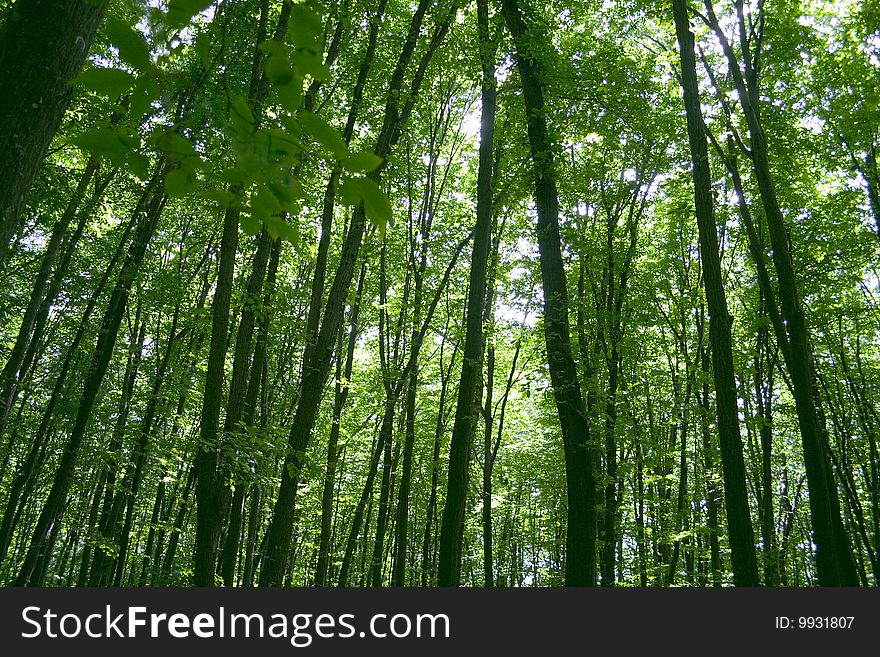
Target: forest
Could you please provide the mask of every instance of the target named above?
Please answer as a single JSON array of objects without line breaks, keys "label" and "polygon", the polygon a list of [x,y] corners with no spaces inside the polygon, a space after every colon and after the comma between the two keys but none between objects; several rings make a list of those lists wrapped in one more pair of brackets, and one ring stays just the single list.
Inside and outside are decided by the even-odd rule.
[{"label": "forest", "polygon": [[0,0],[0,584],[7,586],[630,587],[879,586],[880,563],[880,2],[860,0]]}]

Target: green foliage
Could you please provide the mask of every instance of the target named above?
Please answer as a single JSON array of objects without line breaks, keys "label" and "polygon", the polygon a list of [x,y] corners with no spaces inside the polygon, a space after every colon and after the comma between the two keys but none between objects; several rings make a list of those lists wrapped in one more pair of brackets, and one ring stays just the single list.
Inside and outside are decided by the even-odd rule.
[{"label": "green foliage", "polygon": [[[149,209],[161,209],[141,266],[124,272],[132,282],[47,566],[52,582],[69,584],[89,554],[122,555],[117,536],[99,531],[105,493],[128,495],[142,435],[148,436],[140,486],[134,498],[123,585],[190,585],[196,520],[191,472],[194,455],[215,448],[221,485],[244,495],[238,575],[263,542],[283,474],[299,476],[290,584],[313,584],[331,436],[338,430],[331,522],[330,582],[336,583],[355,509],[365,499],[349,584],[367,584],[383,481],[391,482],[387,511],[394,527],[407,439],[412,443],[405,584],[433,584],[462,358],[480,143],[480,53],[494,50],[498,97],[492,189],[493,211],[483,355],[464,532],[462,579],[468,586],[483,584],[483,499],[491,510],[496,584],[554,586],[564,583],[567,518],[566,465],[545,344],[541,262],[536,245],[532,163],[519,73],[500,9],[489,2],[492,47],[478,47],[474,6],[463,6],[448,36],[422,69],[430,40],[450,5],[430,2],[395,107],[411,107],[396,144],[379,156],[388,86],[414,15],[409,3],[387,3],[360,100],[354,96],[378,3],[295,2],[285,38],[274,38],[282,3],[270,3],[265,34],[259,34],[261,2],[112,2],[38,178],[1,279],[7,293],[0,302],[0,368],[10,360],[36,283],[46,284],[15,399],[0,427],[0,515],[35,444],[38,450],[0,579],[14,582],[74,422],[105,311]],[[669,3],[651,0],[519,1],[533,34],[523,48],[540,63],[551,150],[559,196],[561,254],[567,278],[571,343],[586,412],[602,512],[606,488],[616,489],[616,586],[731,584],[708,324],[687,141]],[[873,3],[745,2],[752,20],[765,8],[758,77],[761,115],[807,323],[842,513],[867,584],[876,584],[877,450],[880,359],[877,216],[868,194],[877,171],[880,82]],[[756,273],[734,184],[718,151],[709,149],[725,293],[731,314],[735,373],[751,515],[760,534],[764,494],[773,501],[770,538],[787,585],[810,585],[815,577],[809,497],[797,411]],[[735,129],[748,147],[747,125],[716,40],[695,13],[691,24],[707,62],[698,68],[705,124],[723,148]],[[226,218],[239,218],[221,382],[220,428],[210,441],[199,437]],[[329,374],[310,443],[284,471],[307,349],[332,315],[344,318],[325,353]],[[415,407],[408,408],[408,380],[393,403],[390,460],[380,453],[372,490],[364,490],[386,405],[436,299],[415,364]],[[746,206],[754,219],[775,294],[779,294],[761,196],[749,157],[737,153]],[[332,292],[354,218],[367,221],[350,289]],[[716,2],[716,10],[741,59],[735,3]],[[489,492],[482,489],[487,427],[497,442]],[[246,362],[247,395],[230,398],[232,371]],[[253,406],[231,428],[223,424],[231,408],[248,397]],[[59,225],[58,251],[45,276],[40,270]],[[267,243],[266,274],[252,285],[251,277]],[[335,424],[336,385],[347,396]],[[409,91],[418,71],[425,79],[414,98]],[[95,170],[79,195],[74,191],[88,168]],[[613,444],[617,471],[609,472],[608,444]]]},{"label": "green foliage", "polygon": [[301,112],[298,116],[298,121],[304,132],[317,142],[324,150],[340,160],[346,158],[348,153],[348,149],[347,145],[337,131],[319,116],[310,112]]},{"label": "green foliage", "polygon": [[133,85],[135,80],[133,76],[127,72],[118,69],[110,68],[94,67],[86,70],[75,79],[74,83],[96,92],[101,95],[108,96],[113,99],[119,96]]},{"label": "green foliage", "polygon": [[181,27],[189,23],[194,15],[203,11],[214,4],[214,0],[168,0],[166,20],[169,26],[175,28]]},{"label": "green foliage", "polygon": [[343,164],[347,171],[354,173],[368,173],[378,168],[383,162],[382,158],[370,152],[362,152],[349,155],[345,160]]},{"label": "green foliage", "polygon": [[77,136],[74,143],[84,149],[107,158],[115,165],[129,168],[131,172],[142,180],[148,177],[149,160],[146,156],[138,152],[140,145],[140,140],[136,134],[125,129],[97,128],[83,133]]},{"label": "green foliage", "polygon": [[119,17],[112,16],[107,19],[106,28],[109,40],[118,50],[120,59],[137,71],[147,72],[152,68],[151,52],[144,35]]}]

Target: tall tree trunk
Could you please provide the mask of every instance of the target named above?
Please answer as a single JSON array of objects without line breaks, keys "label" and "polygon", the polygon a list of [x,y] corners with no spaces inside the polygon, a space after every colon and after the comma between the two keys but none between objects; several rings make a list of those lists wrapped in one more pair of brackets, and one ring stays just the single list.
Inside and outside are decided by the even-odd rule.
[{"label": "tall tree trunk", "polygon": [[55,408],[61,399],[67,376],[74,364],[75,358],[79,352],[79,346],[86,334],[91,316],[117,264],[122,257],[128,244],[128,237],[136,222],[128,222],[111,260],[101,277],[87,304],[79,323],[77,331],[67,350],[54,384],[27,456],[21,466],[11,486],[0,530],[0,563],[5,558],[17,521],[20,502],[27,499],[35,476],[47,447],[47,443]]},{"label": "tall tree trunk", "polygon": [[779,586],[775,525],[774,502],[774,489],[772,475],[773,401],[773,385],[775,361],[769,352],[768,331],[762,328],[758,335],[759,343],[756,347],[755,363],[753,379],[756,406],[758,411],[757,418],[759,422],[760,448],[760,483],[759,515],[761,527],[763,562],[766,586]]},{"label": "tall tree trunk", "polygon": [[[197,472],[196,495],[196,539],[194,555],[194,585],[199,586],[214,586],[220,539],[228,501],[228,489],[223,481],[225,464],[220,461],[220,448],[223,438],[220,428],[220,417],[223,400],[224,370],[228,346],[228,330],[236,254],[238,249],[238,231],[240,211],[230,207],[225,211],[218,264],[218,274],[212,307],[212,328],[200,423],[200,446],[196,453],[194,465]],[[258,47],[267,35],[265,30],[268,8],[265,2],[261,5],[260,29],[253,52],[253,72],[247,98],[256,118],[260,116],[263,103],[268,95],[269,83],[261,69],[263,59],[262,50]],[[292,5],[286,0],[279,16],[273,40],[283,42],[286,34]]]},{"label": "tall tree trunk", "polygon": [[321,524],[318,559],[315,576],[315,586],[326,586],[329,581],[329,574],[332,548],[331,543],[333,512],[333,494],[336,483],[336,473],[339,455],[338,443],[341,427],[342,412],[350,389],[350,383],[353,370],[353,362],[358,332],[358,324],[366,270],[366,264],[362,264],[356,293],[349,314],[349,326],[348,341],[344,361],[340,345],[338,359],[332,422],[328,443],[327,462],[322,494]]},{"label": "tall tree trunk", "polygon": [[[116,489],[116,479],[121,457],[126,425],[130,410],[130,400],[140,366],[147,323],[143,321],[137,338],[132,340],[123,381],[123,386],[117,418],[108,451],[108,461],[105,465],[106,472],[102,477],[106,486],[99,524],[101,543],[94,552],[92,565],[90,571],[89,584],[93,586],[107,585],[107,573],[112,566],[113,552],[108,546],[112,545],[116,528],[116,516],[112,515],[113,510],[118,513],[118,508],[113,508],[114,496],[120,494]],[[139,301],[135,322],[135,328],[140,322],[141,304]]]},{"label": "tall tree trunk", "polygon": [[175,557],[187,517],[191,509],[190,496],[195,485],[197,475],[194,467],[189,469],[183,492],[180,497],[180,501],[171,531],[171,535],[157,579],[159,583],[167,584],[175,562]]},{"label": "tall tree trunk", "polygon": [[713,203],[707,141],[700,105],[693,35],[690,31],[686,0],[672,0],[673,12],[679,46],[683,92],[693,168],[695,203],[704,283],[709,315],[709,331],[715,388],[716,410],[724,485],[725,507],[731,546],[731,559],[735,586],[759,586],[759,580],[753,528],[750,513],[738,416],[738,409],[731,340],[732,318],[728,311],[722,276]]},{"label": "tall tree trunk", "polygon": [[[435,212],[438,201],[437,163],[448,134],[451,114],[448,96],[441,96],[441,105],[431,130],[428,173],[417,225],[413,218],[412,188],[410,184],[408,235],[410,254],[409,261],[414,282],[413,300],[411,304],[404,302],[404,308],[412,305],[410,344],[410,359],[413,363],[406,386],[404,412],[405,436],[402,454],[403,458],[395,519],[395,546],[392,576],[392,586],[405,586],[409,538],[409,516],[416,431],[415,430],[416,403],[419,373],[418,361],[421,344],[421,328],[425,278],[429,259],[428,254]],[[449,170],[448,164],[439,186],[441,190],[445,186]],[[401,323],[405,315],[401,312]]]},{"label": "tall tree trunk", "polygon": [[[392,585],[398,587],[405,586],[408,537],[409,515],[409,502],[411,486],[415,438],[416,395],[418,384],[419,368],[416,364],[412,369],[407,386],[405,401],[405,436],[403,450],[403,460],[398,491],[398,496],[395,521],[396,530],[395,537],[394,567],[392,573]],[[420,314],[421,296],[420,290],[417,289],[413,319],[414,325],[417,326]],[[413,328],[413,343],[417,340],[417,328]]]},{"label": "tall tree trunk", "polygon": [[71,82],[81,71],[94,36],[109,3],[86,0],[18,0],[9,11],[0,39],[0,140],[0,270],[4,266],[13,235],[22,226],[21,216],[39,167],[67,109],[72,93]]},{"label": "tall tree trunk", "polygon": [[[460,346],[456,344],[446,369],[443,368],[443,350],[445,343],[441,345],[440,361],[441,385],[430,466],[431,479],[429,496],[426,506],[426,515],[422,546],[421,585],[425,587],[433,582],[432,577],[434,573],[436,520],[441,444],[446,425],[446,402],[451,375]],[[448,335],[449,314],[447,313],[446,329],[442,335]]]},{"label": "tall tree trunk", "polygon": [[[600,576],[602,586],[613,586],[615,579],[616,548],[620,538],[618,534],[618,522],[619,490],[617,425],[618,401],[623,355],[621,351],[624,333],[623,318],[625,302],[632,263],[638,240],[638,219],[642,216],[647,197],[648,184],[644,194],[640,196],[638,183],[635,188],[626,198],[626,202],[610,206],[606,218],[605,310],[597,320],[607,322],[607,342],[605,346],[608,376],[604,417],[605,469],[604,511],[600,528]],[[627,214],[626,227],[628,240],[626,250],[618,266],[615,245],[615,231],[625,210]]]},{"label": "tall tree trunk", "polygon": [[[260,586],[279,585],[284,579],[294,526],[294,510],[302,463],[301,455],[308,449],[328,376],[337,335],[343,316],[345,303],[356,266],[366,221],[365,209],[361,203],[353,212],[340,256],[336,275],[331,286],[323,313],[321,325],[308,362],[304,364],[299,397],[288,441],[289,451],[281,472],[281,483],[266,536],[266,550],[261,562]],[[453,11],[438,25],[413,77],[408,99],[401,109],[399,102],[405,73],[414,51],[429,2],[422,0],[414,14],[404,45],[390,80],[383,122],[374,153],[384,159],[399,139],[402,129],[411,113],[428,64],[447,33],[457,5],[453,3]],[[381,169],[376,169],[368,175],[375,182],[379,180]]]},{"label": "tall tree trunk", "polygon": [[378,587],[382,585],[382,578],[384,562],[384,540],[390,516],[391,490],[393,483],[393,476],[396,464],[396,456],[399,446],[393,451],[395,409],[400,394],[396,394],[386,407],[392,411],[387,416],[389,422],[383,422],[382,428],[386,435],[379,437],[383,445],[382,460],[382,473],[379,496],[376,527],[368,577],[369,586]]},{"label": "tall tree trunk", "polygon": [[[785,222],[779,203],[769,161],[768,147],[760,116],[757,71],[752,65],[750,49],[744,50],[745,78],[732,47],[721,28],[710,2],[706,2],[707,18],[723,48],[749,131],[751,159],[769,230],[773,260],[778,278],[781,310],[786,322],[791,356],[789,370],[801,434],[808,487],[819,583],[824,586],[857,586],[858,582],[850,544],[842,523],[838,495],[825,447],[814,382],[812,353],[809,342],[809,335],[798,289]],[[738,0],[736,4],[742,29],[742,3]]]},{"label": "tall tree trunk", "polygon": [[151,566],[151,560],[154,554],[154,547],[156,543],[158,526],[161,517],[165,499],[165,491],[166,485],[164,477],[159,482],[157,487],[150,519],[147,542],[143,554],[138,582],[138,586],[145,586],[148,581],[147,574]]},{"label": "tall tree trunk", "polygon": [[591,586],[595,584],[596,558],[596,487],[588,441],[589,429],[575,363],[572,355],[568,313],[568,292],[561,248],[558,218],[559,204],[554,168],[553,148],[547,125],[542,82],[542,65],[533,53],[540,51],[533,46],[535,37],[524,22],[517,0],[502,0],[502,10],[516,47],[516,60],[522,82],[538,217],[537,236],[544,297],[544,334],[552,386],[562,431],[569,513],[566,540],[565,585],[570,586]]},{"label": "tall tree trunk", "polygon": [[713,586],[721,586],[722,580],[722,568],[718,526],[718,514],[719,498],[715,480],[715,468],[713,455],[715,451],[710,430],[710,403],[708,379],[710,375],[710,359],[708,346],[704,345],[701,351],[701,366],[703,373],[702,393],[699,398],[701,409],[701,428],[703,465],[707,503],[707,514],[708,536],[710,552],[710,579]]},{"label": "tall tree trunk", "polygon": [[[252,346],[258,309],[254,306],[261,298],[273,241],[265,228],[257,240],[258,244],[247,286],[246,301],[241,313],[236,335],[233,364],[224,423],[224,439],[229,440],[233,435],[242,431],[240,424],[244,413],[249,381],[254,376],[258,381],[262,371],[251,368],[253,351]],[[235,569],[242,526],[242,517],[246,483],[238,480],[230,510],[224,508],[224,516],[229,515],[225,544],[219,560],[218,569],[226,587],[233,587]],[[224,501],[229,499],[228,489],[223,495]]]},{"label": "tall tree trunk", "polygon": [[49,494],[33,532],[27,556],[16,580],[18,586],[37,586],[42,584],[35,568],[50,536],[60,523],[82,443],[97,397],[111,358],[134,279],[143,261],[166,200],[164,193],[164,180],[169,168],[166,160],[157,165],[155,174],[145,190],[133,216],[137,229],[101,322],[97,342],[83,386],[83,390],[72,429],[61,457]]},{"label": "tall tree trunk", "polygon": [[386,407],[383,413],[382,426],[372,450],[367,472],[367,477],[360,497],[352,518],[345,550],[338,575],[338,586],[343,587],[349,585],[349,576],[361,528],[368,505],[371,504],[373,487],[384,445],[382,438],[384,434],[384,427],[391,412],[387,407],[387,400]]},{"label": "tall tree trunk", "polygon": [[[178,342],[187,330],[176,331],[178,315],[176,311],[171,323],[167,345],[154,379],[150,397],[138,433],[138,439],[135,445],[122,488],[114,500],[115,511],[112,519],[116,524],[124,507],[125,513],[121,530],[117,529],[116,541],[118,548],[114,561],[114,585],[119,587],[125,567],[129,548],[130,533],[133,525],[135,503],[147,472],[147,466],[151,440],[161,398],[160,393]],[[190,347],[201,345],[202,336],[193,335],[190,340]],[[180,411],[176,416],[172,436],[179,430]],[[204,294],[195,310],[201,310],[205,299]]]},{"label": "tall tree trunk", "polygon": [[482,75],[481,120],[477,190],[476,220],[469,278],[468,296],[465,320],[466,330],[455,417],[452,431],[447,479],[447,495],[441,522],[437,582],[438,586],[459,586],[461,578],[461,547],[469,482],[470,455],[478,414],[475,402],[482,369],[483,349],[483,319],[492,222],[495,115],[497,100],[497,90],[494,76],[495,56],[489,33],[488,1],[478,0],[478,26]]},{"label": "tall tree trunk", "polygon": [[86,190],[98,168],[99,158],[93,155],[89,159],[81,176],[79,183],[62,216],[52,229],[52,233],[42,258],[40,267],[12,349],[0,375],[0,437],[1,439],[10,412],[15,402],[17,391],[23,377],[25,359],[29,344],[34,336],[34,330],[47,288],[50,284],[56,257],[61,250],[67,234],[68,227],[75,216]]},{"label": "tall tree trunk", "polygon": [[[495,348],[490,335],[486,350],[485,395],[483,401],[483,418],[484,422],[483,443],[483,458],[481,496],[481,513],[483,556],[483,587],[490,588],[495,586],[493,543],[492,502],[493,489],[492,480],[492,474],[494,457],[493,442],[494,417],[492,412],[494,385],[495,359]],[[491,303],[489,309],[491,318]]]}]

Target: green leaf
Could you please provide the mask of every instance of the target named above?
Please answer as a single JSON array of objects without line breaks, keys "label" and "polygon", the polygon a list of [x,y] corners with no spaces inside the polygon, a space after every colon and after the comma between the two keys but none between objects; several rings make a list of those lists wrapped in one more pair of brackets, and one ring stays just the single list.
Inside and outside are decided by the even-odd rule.
[{"label": "green leaf", "polygon": [[150,49],[143,35],[124,21],[115,16],[107,19],[107,30],[110,42],[118,48],[120,59],[139,71],[148,71],[152,66]]},{"label": "green leaf", "polygon": [[280,213],[283,209],[281,203],[277,197],[268,186],[262,186],[251,201],[251,205],[252,213],[264,219],[272,215]]},{"label": "green leaf", "polygon": [[338,131],[321,118],[315,114],[310,112],[301,112],[298,117],[300,124],[305,132],[317,142],[325,149],[331,153],[338,159],[342,159],[346,157],[348,148]]},{"label": "green leaf", "polygon": [[191,141],[174,132],[170,132],[168,136],[168,152],[179,158],[196,159],[200,159],[198,154]]},{"label": "green leaf", "polygon": [[254,132],[256,122],[247,100],[242,96],[237,96],[231,104],[230,117],[231,124],[235,131],[239,133],[238,137],[244,137]]},{"label": "green leaf", "polygon": [[263,221],[251,213],[246,213],[241,215],[240,225],[244,233],[250,236],[256,236],[261,230]]},{"label": "green leaf", "polygon": [[265,131],[269,141],[271,152],[277,155],[285,156],[301,152],[303,149],[297,137],[279,128],[271,128]]},{"label": "green leaf", "polygon": [[347,206],[358,206],[362,201],[363,195],[361,187],[359,183],[359,179],[346,178],[341,181],[338,190],[339,197],[342,203]]},{"label": "green leaf", "polygon": [[301,107],[303,100],[302,80],[295,73],[295,80],[293,83],[275,87],[280,101],[283,108],[289,112],[296,113]]},{"label": "green leaf", "polygon": [[238,158],[235,166],[225,170],[221,175],[226,182],[234,185],[247,186],[255,179],[255,174],[259,174],[262,163],[258,158],[245,154],[241,154]]},{"label": "green leaf", "polygon": [[273,55],[268,58],[265,67],[266,77],[275,85],[288,85],[296,79],[294,71],[287,57],[283,55]]},{"label": "green leaf", "polygon": [[298,241],[299,236],[295,228],[285,220],[278,216],[270,216],[266,221],[266,227],[269,234],[274,240],[280,238],[291,242]]},{"label": "green leaf", "polygon": [[139,120],[150,111],[152,102],[159,99],[161,91],[157,81],[153,76],[147,75],[143,75],[138,77],[132,89],[129,106],[132,119]]},{"label": "green leaf", "polygon": [[267,186],[278,200],[283,209],[289,209],[295,200],[303,197],[302,187],[296,179],[291,178],[288,182],[284,183],[278,182],[268,182]]},{"label": "green leaf", "polygon": [[177,169],[172,171],[167,175],[165,183],[165,191],[169,196],[178,197],[184,196],[191,190],[191,183],[190,174],[183,169]]},{"label": "green leaf", "polygon": [[184,25],[189,22],[194,15],[203,11],[213,4],[213,0],[169,0],[168,4],[167,17],[168,22],[171,27],[179,27]]},{"label": "green leaf", "polygon": [[119,160],[124,159],[129,150],[127,144],[121,140],[118,132],[110,128],[96,128],[87,131],[77,136],[73,141],[74,144],[86,150],[112,159]]},{"label": "green leaf", "polygon": [[343,164],[344,168],[348,171],[354,173],[366,173],[374,170],[384,162],[382,158],[370,152],[365,151],[350,155]]},{"label": "green leaf", "polygon": [[79,75],[72,83],[83,86],[99,94],[114,98],[118,97],[132,86],[136,79],[130,74],[119,69],[94,67],[88,69]]},{"label": "green leaf", "polygon": [[217,202],[222,206],[226,207],[232,204],[236,197],[232,192],[224,189],[208,189],[201,194],[206,198]]},{"label": "green leaf", "polygon": [[149,176],[149,170],[150,162],[148,157],[144,154],[129,150],[126,157],[126,162],[130,172],[142,181],[146,180]]},{"label": "green leaf", "polygon": [[385,227],[393,221],[391,203],[387,196],[372,179],[364,178],[360,178],[359,183],[361,188],[365,212],[368,219],[384,233]]},{"label": "green leaf", "polygon": [[330,72],[319,53],[308,50],[301,50],[297,52],[294,60],[297,67],[304,73],[313,77],[314,79],[323,81],[329,78]]},{"label": "green leaf", "polygon": [[300,47],[307,47],[315,45],[322,31],[322,24],[320,16],[315,12],[301,4],[292,7],[289,30],[293,43]]},{"label": "green leaf", "polygon": [[150,162],[147,156],[136,151],[140,146],[140,141],[135,134],[126,132],[120,129],[102,128],[96,128],[80,134],[72,142],[83,149],[107,158],[117,166],[123,166],[134,175],[143,180],[149,177],[149,168]]},{"label": "green leaf", "polygon": [[293,135],[298,137],[302,135],[303,131],[301,126],[294,117],[282,116],[281,118],[281,122],[287,132]]},{"label": "green leaf", "polygon": [[287,52],[283,44],[273,39],[260,42],[259,49],[269,56],[286,56]]},{"label": "green leaf", "polygon": [[197,36],[194,44],[194,48],[199,57],[200,61],[205,68],[209,67],[211,63],[211,38],[212,36],[210,31],[202,31]]}]

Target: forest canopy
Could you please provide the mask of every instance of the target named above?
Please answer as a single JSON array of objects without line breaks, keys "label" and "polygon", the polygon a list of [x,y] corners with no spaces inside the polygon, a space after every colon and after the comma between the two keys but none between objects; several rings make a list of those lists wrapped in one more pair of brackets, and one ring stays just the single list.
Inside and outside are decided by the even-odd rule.
[{"label": "forest canopy", "polygon": [[0,583],[11,586],[878,586],[880,569],[880,4],[866,0],[0,0]]}]

